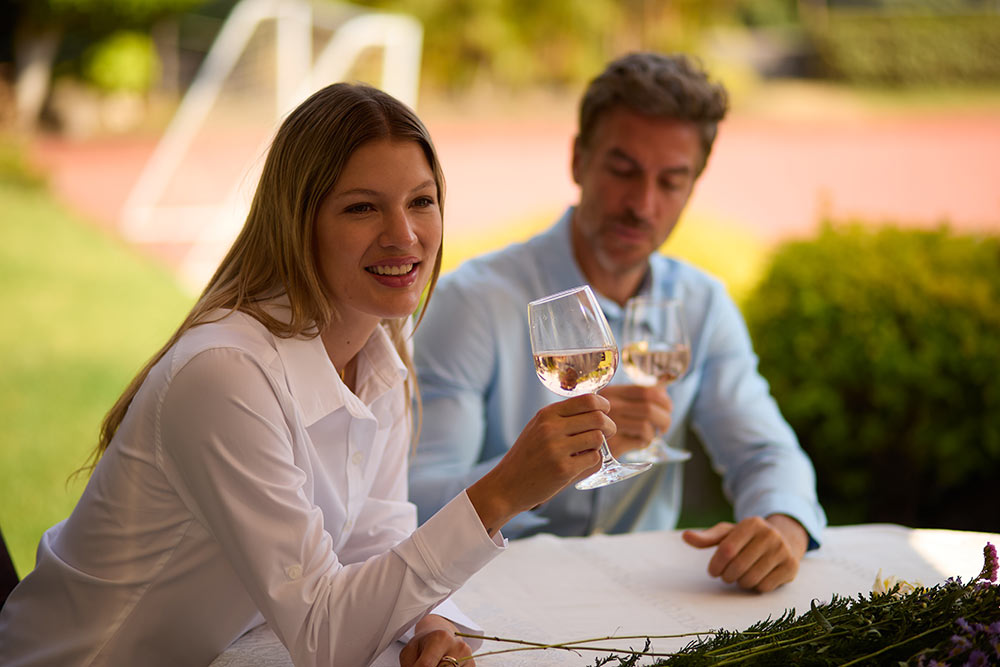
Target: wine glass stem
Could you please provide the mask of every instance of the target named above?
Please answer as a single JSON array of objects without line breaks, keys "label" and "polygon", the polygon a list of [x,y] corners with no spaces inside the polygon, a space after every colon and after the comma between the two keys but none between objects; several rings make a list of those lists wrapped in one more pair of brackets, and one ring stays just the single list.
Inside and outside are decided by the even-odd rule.
[{"label": "wine glass stem", "polygon": [[600,452],[602,457],[602,468],[615,463],[615,460],[611,452],[606,439],[602,432],[601,436],[602,440],[600,448]]}]

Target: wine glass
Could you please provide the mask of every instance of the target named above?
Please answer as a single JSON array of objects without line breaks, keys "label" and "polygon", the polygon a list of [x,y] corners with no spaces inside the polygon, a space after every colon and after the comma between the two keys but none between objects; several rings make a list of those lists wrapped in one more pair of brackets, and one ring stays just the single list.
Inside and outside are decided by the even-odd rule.
[{"label": "wine glass", "polygon": [[[617,347],[606,319],[590,287],[585,285],[530,302],[528,306],[529,326],[533,357],[537,374],[543,385],[556,394],[569,397],[596,392],[610,382],[617,368],[619,355]],[[603,436],[600,451],[602,458],[601,469],[575,485],[577,489],[591,489],[621,481],[651,468],[651,463],[625,464],[615,460]]]},{"label": "wine glass", "polygon": [[[685,374],[690,364],[691,350],[679,300],[642,297],[634,297],[626,303],[624,324],[622,359],[626,373],[637,384],[647,386],[661,385],[665,387]],[[658,463],[687,461],[691,456],[691,452],[669,446],[658,432],[645,448],[628,452],[621,458],[625,461]]]}]

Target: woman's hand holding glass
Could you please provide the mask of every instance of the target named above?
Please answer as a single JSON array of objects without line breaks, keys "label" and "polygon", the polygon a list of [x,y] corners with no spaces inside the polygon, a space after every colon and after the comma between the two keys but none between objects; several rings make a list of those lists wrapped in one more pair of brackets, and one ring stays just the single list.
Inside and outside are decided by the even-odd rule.
[{"label": "woman's hand holding glass", "polygon": [[491,536],[518,513],[532,509],[545,502],[568,485],[597,471],[602,463],[599,451],[605,437],[613,436],[617,428],[607,413],[611,406],[606,399],[594,394],[587,394],[549,405],[538,411],[500,462],[466,491],[486,530]]}]

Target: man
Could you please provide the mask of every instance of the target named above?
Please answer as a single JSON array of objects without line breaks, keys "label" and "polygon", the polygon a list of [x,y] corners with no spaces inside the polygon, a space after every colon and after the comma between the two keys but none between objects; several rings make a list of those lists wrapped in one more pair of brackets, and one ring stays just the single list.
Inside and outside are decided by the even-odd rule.
[{"label": "man", "polygon": [[[531,300],[585,283],[591,284],[616,335],[620,339],[624,303],[636,294],[680,298],[691,336],[692,358],[689,373],[664,393],[663,388],[628,385],[623,373],[601,392],[609,401],[618,432],[609,443],[616,457],[647,444],[655,432],[664,431],[670,444],[681,445],[689,428],[697,434],[722,479],[739,521],[683,533],[685,541],[698,548],[715,547],[708,573],[748,589],[769,591],[794,578],[802,555],[817,543],[826,518],[816,499],[814,470],[761,378],[743,319],[720,282],[694,267],[656,252],[672,231],[709,156],[717,127],[727,110],[727,93],[686,57],[637,52],[614,61],[590,84],[581,104],[578,135],[573,145],[572,174],[581,191],[579,201],[553,227],[528,241],[470,261],[440,281],[415,339],[415,358],[423,399],[423,428],[410,473],[410,494],[423,520],[494,465],[512,445],[537,409],[558,399],[534,375],[525,305]],[[505,534],[515,537],[544,532],[568,535],[674,528],[678,519],[683,466],[674,462],[593,492],[570,489],[505,526]]]}]

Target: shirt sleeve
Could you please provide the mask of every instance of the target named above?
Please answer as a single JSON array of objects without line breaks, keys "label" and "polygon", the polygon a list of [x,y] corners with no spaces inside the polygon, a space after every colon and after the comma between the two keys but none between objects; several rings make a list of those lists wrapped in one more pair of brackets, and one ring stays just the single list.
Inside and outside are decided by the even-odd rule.
[{"label": "shirt sleeve", "polygon": [[[418,520],[422,523],[456,494],[467,488],[496,466],[513,443],[524,423],[520,415],[525,404],[524,386],[519,375],[508,367],[506,380],[501,380],[499,366],[510,352],[501,353],[503,338],[524,335],[521,320],[511,316],[510,288],[481,279],[476,285],[483,287],[472,295],[458,283],[463,275],[457,272],[439,285],[431,300],[425,317],[416,331],[414,359],[422,398],[422,427],[409,472],[410,498],[418,508]],[[508,537],[515,538],[534,528],[548,524],[549,519],[534,511],[524,511],[513,518],[502,528]],[[487,444],[487,420],[492,422],[491,444]],[[532,368],[530,382],[536,382]],[[517,307],[526,308],[527,299]]]},{"label": "shirt sleeve", "polygon": [[[481,460],[486,426],[485,397],[493,382],[496,351],[487,313],[465,300],[454,285],[441,285],[432,298],[427,312],[415,334],[415,361],[422,401],[422,421],[418,444],[409,469],[410,499],[416,504],[420,523],[425,521],[459,492],[478,480],[498,463],[502,456]],[[461,323],[461,335],[455,335],[456,323]]]},{"label": "shirt sleeve", "polygon": [[725,493],[732,500],[737,521],[752,516],[765,516],[776,513],[787,514],[801,523],[810,536],[810,548],[817,547],[827,520],[816,496],[815,472],[812,465],[770,393],[768,384],[758,371],[757,362],[743,318],[730,298],[719,287],[713,294],[704,332],[705,357],[699,369],[701,378],[692,410],[692,426],[704,444],[716,468],[722,474]]},{"label": "shirt sleeve", "polygon": [[272,629],[288,649],[297,667],[366,665],[421,616],[434,607],[501,550],[483,528],[466,495],[456,498],[424,526],[389,549],[363,562],[344,565],[333,550],[331,535],[324,530],[322,511],[308,499],[308,475],[294,455],[292,423],[285,418],[276,380],[245,352],[232,349],[214,349],[198,354],[178,371],[165,394],[158,419],[158,460],[183,502],[214,539]]}]

